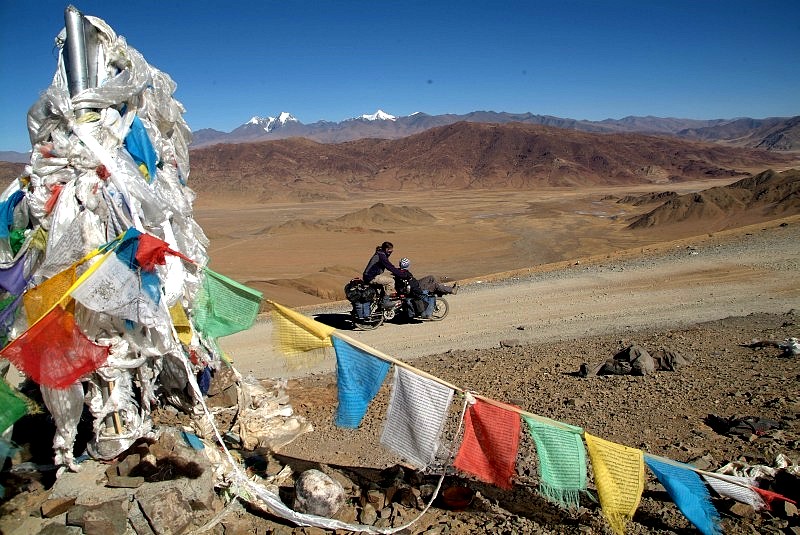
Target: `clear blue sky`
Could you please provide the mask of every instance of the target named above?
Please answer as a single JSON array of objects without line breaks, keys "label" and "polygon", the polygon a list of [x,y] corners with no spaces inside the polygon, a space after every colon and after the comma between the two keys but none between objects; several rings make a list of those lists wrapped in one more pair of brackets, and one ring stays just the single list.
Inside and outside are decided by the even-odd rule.
[{"label": "clear blue sky", "polygon": [[[490,110],[596,120],[637,115],[706,119],[715,118],[791,116],[800,114],[800,0],[454,0],[354,1],[348,0],[270,1],[74,0],[74,5],[85,14],[102,18],[152,65],[169,74],[178,83],[177,97],[187,109],[185,118],[193,130],[209,127],[228,132],[254,115],[273,116],[287,110],[305,124],[321,120],[339,121],[381,109],[398,117],[418,111],[436,114]],[[25,113],[51,81],[56,65],[53,39],[64,25],[63,12],[68,2],[0,0],[0,150],[29,150]]]}]

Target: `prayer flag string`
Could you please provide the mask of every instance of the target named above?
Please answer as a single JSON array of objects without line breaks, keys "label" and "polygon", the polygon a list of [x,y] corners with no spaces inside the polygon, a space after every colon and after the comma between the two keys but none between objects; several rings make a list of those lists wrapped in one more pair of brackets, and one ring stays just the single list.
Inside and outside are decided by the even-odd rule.
[{"label": "prayer flag string", "polygon": [[[405,397],[395,405],[395,397],[421,378],[461,394],[472,401],[467,412],[465,436],[453,466],[503,488],[510,488],[518,442],[519,426],[496,426],[497,421],[509,423],[501,414],[505,411],[516,413],[525,421],[537,447],[542,479],[539,491],[546,498],[565,507],[577,507],[579,495],[586,487],[586,456],[582,441],[587,445],[604,514],[615,532],[624,534],[624,525],[632,516],[638,506],[644,486],[644,452],[595,437],[580,428],[523,410],[461,388],[331,329],[330,336],[334,346],[346,347],[362,356],[367,354],[397,367],[387,423],[380,442],[417,466],[425,466],[430,460],[430,436],[426,440],[427,453],[421,454],[419,438],[414,438],[413,419],[409,414],[421,410]],[[718,478],[719,474],[705,472],[689,465],[648,454],[648,465],[667,488],[671,484],[677,505],[703,533],[713,534],[718,532],[718,516],[710,501],[703,502],[704,496],[697,486],[700,474],[716,491],[720,487],[742,489],[726,494],[748,504],[787,498],[776,493],[760,493],[751,486],[734,478]],[[328,327],[270,301],[280,315],[298,315],[302,320],[293,319],[293,323],[318,337],[324,336],[319,329]],[[492,417],[479,418],[480,409],[474,410],[478,402],[487,412],[487,407],[493,409]],[[398,379],[399,370],[403,370],[407,385],[403,386]],[[402,439],[394,440],[389,436],[396,432],[403,435]],[[505,455],[506,450],[515,452],[513,456]],[[698,503],[691,503],[687,496],[693,497]]]}]

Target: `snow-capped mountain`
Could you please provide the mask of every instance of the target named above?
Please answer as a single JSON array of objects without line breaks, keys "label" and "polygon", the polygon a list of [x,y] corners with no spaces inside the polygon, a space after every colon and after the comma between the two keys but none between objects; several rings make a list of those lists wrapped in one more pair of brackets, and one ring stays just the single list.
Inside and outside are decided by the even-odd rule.
[{"label": "snow-capped mountain", "polygon": [[367,114],[361,115],[358,119],[370,121],[382,121],[386,120],[390,121],[394,121],[398,118],[379,109],[373,114]]},{"label": "snow-capped mountain", "polygon": [[282,112],[276,117],[267,117],[253,116],[250,120],[245,123],[245,125],[254,125],[261,128],[266,132],[270,132],[277,128],[284,126],[289,122],[300,123],[297,119],[288,112]]}]

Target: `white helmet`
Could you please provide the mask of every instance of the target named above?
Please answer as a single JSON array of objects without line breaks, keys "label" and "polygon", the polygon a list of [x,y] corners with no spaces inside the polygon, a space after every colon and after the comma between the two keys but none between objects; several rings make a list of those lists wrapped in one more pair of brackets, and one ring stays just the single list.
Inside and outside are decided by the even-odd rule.
[{"label": "white helmet", "polygon": [[403,269],[407,269],[410,265],[410,261],[407,257],[402,257],[399,263],[399,267]]}]

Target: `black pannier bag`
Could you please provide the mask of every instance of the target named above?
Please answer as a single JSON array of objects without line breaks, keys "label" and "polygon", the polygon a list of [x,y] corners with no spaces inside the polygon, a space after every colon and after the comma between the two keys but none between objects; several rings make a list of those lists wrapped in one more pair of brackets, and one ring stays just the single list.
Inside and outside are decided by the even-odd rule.
[{"label": "black pannier bag", "polygon": [[347,283],[344,288],[344,292],[347,299],[352,303],[370,303],[376,298],[376,290],[371,286],[360,279],[356,278]]}]

